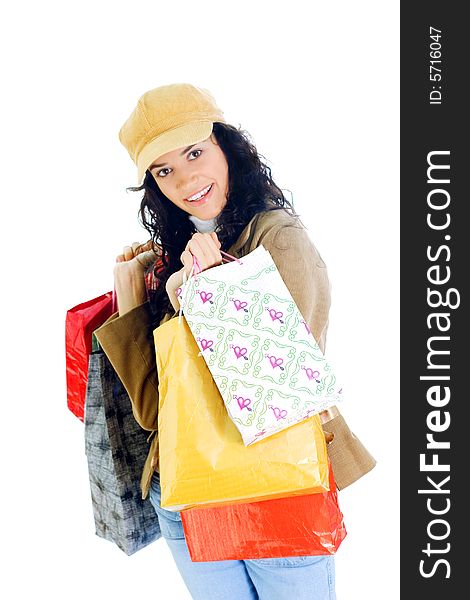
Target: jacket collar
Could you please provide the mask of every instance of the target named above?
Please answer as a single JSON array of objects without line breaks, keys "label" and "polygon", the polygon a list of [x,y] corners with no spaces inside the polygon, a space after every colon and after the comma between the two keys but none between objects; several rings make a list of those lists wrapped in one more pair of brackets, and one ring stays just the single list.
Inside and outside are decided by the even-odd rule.
[{"label": "jacket collar", "polygon": [[242,231],[239,237],[236,241],[226,252],[233,255],[240,252],[243,248],[245,246],[251,242],[255,234],[260,234],[262,230],[266,228],[272,222],[279,222],[279,215],[280,211],[284,212],[282,208],[275,208],[258,213],[253,217]]},{"label": "jacket collar", "polygon": [[250,237],[255,220],[258,215],[255,215],[249,222],[246,226],[242,231],[240,235],[234,244],[228,249],[227,253],[232,255],[239,252],[241,249],[247,242]]}]

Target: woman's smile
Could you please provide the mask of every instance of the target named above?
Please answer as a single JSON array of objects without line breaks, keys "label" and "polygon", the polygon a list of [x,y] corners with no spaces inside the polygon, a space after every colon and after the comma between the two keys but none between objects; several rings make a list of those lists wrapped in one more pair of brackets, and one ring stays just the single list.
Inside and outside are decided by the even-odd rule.
[{"label": "woman's smile", "polygon": [[194,206],[199,206],[207,202],[210,196],[212,190],[213,184],[211,184],[198,192],[192,195],[184,200]]}]

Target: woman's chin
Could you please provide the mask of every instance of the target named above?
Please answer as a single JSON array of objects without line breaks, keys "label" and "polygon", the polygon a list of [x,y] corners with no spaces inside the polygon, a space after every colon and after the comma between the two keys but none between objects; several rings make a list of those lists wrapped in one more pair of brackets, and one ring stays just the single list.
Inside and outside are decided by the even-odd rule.
[{"label": "woman's chin", "polygon": [[203,220],[209,220],[214,218],[218,216],[222,211],[222,207],[219,206],[217,207],[213,205],[212,206],[206,205],[206,206],[198,208],[191,210],[191,214],[196,217]]}]

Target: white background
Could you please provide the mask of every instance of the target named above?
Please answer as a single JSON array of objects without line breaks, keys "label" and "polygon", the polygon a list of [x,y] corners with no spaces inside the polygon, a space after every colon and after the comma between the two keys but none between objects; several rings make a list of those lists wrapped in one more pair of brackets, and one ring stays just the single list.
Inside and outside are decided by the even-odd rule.
[{"label": "white background", "polygon": [[280,186],[293,192],[295,205],[328,267],[333,292],[327,353],[342,378],[346,394],[342,410],[352,428],[379,461],[375,470],[339,495],[348,533],[336,557],[338,600],[395,600],[399,595],[399,393],[399,279],[399,171],[398,2],[264,2],[177,1],[52,2],[23,2],[2,11],[0,39],[4,82],[0,115],[2,136],[2,208],[1,231],[3,267],[2,304],[2,497],[3,598],[93,599],[98,598],[189,598],[163,539],[128,558],[111,543],[95,537],[81,424],[66,408],[64,326],[66,309],[111,289],[113,263],[123,245],[147,238],[136,218],[140,197],[124,190],[135,183],[136,169],[116,135],[141,94],[155,86],[186,81],[212,90],[228,121],[249,131]]}]

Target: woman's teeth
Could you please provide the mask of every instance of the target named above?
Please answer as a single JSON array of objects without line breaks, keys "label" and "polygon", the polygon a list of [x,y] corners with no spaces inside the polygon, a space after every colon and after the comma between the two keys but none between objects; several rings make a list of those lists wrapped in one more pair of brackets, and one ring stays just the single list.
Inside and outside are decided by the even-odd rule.
[{"label": "woman's teeth", "polygon": [[187,202],[188,200],[190,202],[199,200],[205,196],[210,190],[212,186],[212,184],[211,184],[196,194],[193,195],[187,198]]}]

